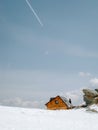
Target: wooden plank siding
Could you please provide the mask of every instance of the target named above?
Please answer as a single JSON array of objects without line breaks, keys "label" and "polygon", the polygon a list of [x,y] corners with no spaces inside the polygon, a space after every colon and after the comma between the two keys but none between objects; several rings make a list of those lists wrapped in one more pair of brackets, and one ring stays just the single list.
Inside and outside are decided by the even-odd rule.
[{"label": "wooden plank siding", "polygon": [[58,96],[52,99],[47,103],[45,104],[47,107],[47,109],[52,110],[66,109],[68,109],[68,107],[66,103],[59,97],[61,96]]}]

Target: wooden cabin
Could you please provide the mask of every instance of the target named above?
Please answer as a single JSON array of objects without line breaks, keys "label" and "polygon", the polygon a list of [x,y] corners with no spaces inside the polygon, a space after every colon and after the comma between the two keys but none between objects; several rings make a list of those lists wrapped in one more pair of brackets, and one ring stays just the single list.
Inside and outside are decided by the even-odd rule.
[{"label": "wooden cabin", "polygon": [[45,104],[47,108],[47,109],[51,110],[55,110],[66,109],[71,109],[72,107],[71,100],[67,100],[67,98],[61,96],[58,96],[50,98],[50,101]]}]

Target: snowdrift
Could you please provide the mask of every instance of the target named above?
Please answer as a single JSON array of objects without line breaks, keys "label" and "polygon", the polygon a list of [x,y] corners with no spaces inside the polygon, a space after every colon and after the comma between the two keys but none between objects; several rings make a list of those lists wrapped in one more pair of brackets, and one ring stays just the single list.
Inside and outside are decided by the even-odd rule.
[{"label": "snowdrift", "polygon": [[80,109],[66,110],[59,110],[53,111],[38,109],[28,109],[22,108],[8,107],[0,106],[0,130],[98,130],[98,114],[96,113],[87,112],[85,108]]}]

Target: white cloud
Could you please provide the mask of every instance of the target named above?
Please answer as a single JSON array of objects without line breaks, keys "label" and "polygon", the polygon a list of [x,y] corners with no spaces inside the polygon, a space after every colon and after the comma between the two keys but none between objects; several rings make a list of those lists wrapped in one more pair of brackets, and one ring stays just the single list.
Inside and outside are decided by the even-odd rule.
[{"label": "white cloud", "polygon": [[94,87],[98,87],[98,78],[94,78],[90,80],[91,85]]},{"label": "white cloud", "polygon": [[93,89],[97,87],[98,87],[98,78],[95,78],[91,73],[85,72],[79,72],[79,76],[81,77],[85,77],[83,78],[89,83],[85,85],[87,86],[85,87],[83,88],[89,88]]},{"label": "white cloud", "polygon": [[84,77],[91,77],[92,75],[90,73],[86,72],[79,72],[79,76]]},{"label": "white cloud", "polygon": [[83,95],[81,90],[72,90],[74,91],[64,92],[64,91],[61,93],[56,93],[58,94],[54,93],[56,94],[51,93],[49,97],[49,93],[47,93],[47,98],[43,98],[43,101],[42,99],[34,100],[33,98],[31,99],[26,99],[19,97],[11,98],[7,98],[7,100],[5,96],[5,98],[0,100],[0,105],[12,106],[19,107],[34,108],[45,108],[45,103],[49,101],[50,97],[52,97],[53,95],[53,97],[58,95],[66,97],[67,99],[71,98],[73,106],[74,105],[79,105],[83,103],[83,96],[81,95]]},{"label": "white cloud", "polygon": [[[73,104],[80,104],[81,99],[82,99],[80,95],[80,91],[72,91],[72,90],[81,88],[84,84],[85,83],[81,82],[81,78],[76,74],[71,74],[63,72],[58,72],[39,70],[8,70],[1,70],[0,73],[0,86],[3,86],[1,87],[0,88],[0,98],[6,99],[4,98],[7,96],[11,99],[5,100],[4,99],[3,104],[7,104],[9,105],[27,107],[25,106],[32,107],[39,107],[46,103],[49,99],[50,97],[60,95],[62,94],[59,92],[64,92],[63,96],[66,95],[70,97],[68,98],[72,98]],[[30,98],[30,102],[29,100],[24,100],[25,97]],[[41,103],[40,100],[44,100],[44,103]],[[19,97],[20,98],[15,98],[15,97]]]},{"label": "white cloud", "polygon": [[83,94],[81,90],[74,90],[71,92],[67,92],[67,96],[71,98],[73,102],[73,105],[79,105],[83,103]]},{"label": "white cloud", "polygon": [[2,99],[0,102],[1,105],[13,106],[20,107],[33,108],[40,108],[44,107],[44,102],[40,101],[42,100],[38,101],[30,100],[26,100],[22,98],[18,97],[14,98]]},{"label": "white cloud", "polygon": [[[88,86],[92,87],[89,85],[89,81],[93,86],[96,85],[97,87],[98,83],[98,79],[96,78],[91,79],[92,77],[90,73],[80,72],[79,75],[86,78],[83,78],[83,80],[76,74],[71,74],[63,72],[57,72],[41,70],[0,70],[0,86],[3,86],[1,87],[0,88],[0,98],[6,99],[4,98],[7,96],[12,99],[8,100],[4,100],[3,103],[13,105],[25,107],[39,107],[45,104],[51,96],[55,96],[59,94],[60,95],[67,96],[72,99],[73,104],[78,104],[82,103],[82,99],[83,99],[81,92],[78,88],[82,88],[84,86]],[[30,101],[29,100],[24,100],[25,97],[30,98]],[[44,103],[40,103],[40,100],[44,100],[45,101]],[[14,98],[16,97],[21,97],[19,98]],[[32,100],[33,98],[33,101],[31,101]],[[75,91],[72,91],[73,90]],[[61,92],[63,93],[60,93]]]},{"label": "white cloud", "polygon": [[66,97],[68,100],[70,98],[72,100],[72,104],[75,105],[79,105],[83,103],[84,101],[83,100],[83,96],[82,89],[76,89],[78,90],[66,91],[68,92],[64,91],[59,93],[59,95]]}]

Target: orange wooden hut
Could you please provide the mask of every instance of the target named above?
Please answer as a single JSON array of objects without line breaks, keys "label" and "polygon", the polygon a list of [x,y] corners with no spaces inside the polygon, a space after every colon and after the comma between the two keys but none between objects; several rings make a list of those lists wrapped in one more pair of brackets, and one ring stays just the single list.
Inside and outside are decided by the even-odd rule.
[{"label": "orange wooden hut", "polygon": [[66,109],[71,109],[72,107],[71,100],[69,100],[66,98],[61,96],[58,96],[50,98],[50,101],[45,104],[47,108],[47,109],[51,110],[55,110]]}]

